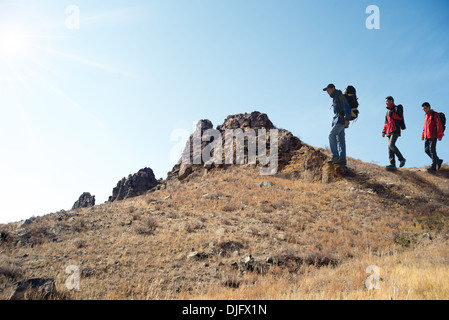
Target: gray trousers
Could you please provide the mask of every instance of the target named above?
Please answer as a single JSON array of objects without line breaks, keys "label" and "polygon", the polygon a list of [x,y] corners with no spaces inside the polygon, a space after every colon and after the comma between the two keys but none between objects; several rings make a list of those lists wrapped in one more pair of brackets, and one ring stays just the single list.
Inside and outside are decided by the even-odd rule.
[{"label": "gray trousers", "polygon": [[389,160],[391,165],[395,165],[395,157],[396,155],[399,161],[403,161],[405,159],[404,158],[399,150],[396,146],[396,142],[399,136],[398,134],[390,134],[388,137],[388,144],[389,156]]}]

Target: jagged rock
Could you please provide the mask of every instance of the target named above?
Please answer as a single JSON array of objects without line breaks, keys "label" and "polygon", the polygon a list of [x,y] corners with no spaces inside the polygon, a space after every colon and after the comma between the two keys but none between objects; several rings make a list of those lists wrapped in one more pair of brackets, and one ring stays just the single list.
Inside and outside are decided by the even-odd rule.
[{"label": "jagged rock", "polygon": [[259,185],[259,187],[263,187],[268,188],[274,185],[274,183],[269,180],[268,180],[261,182]]},{"label": "jagged rock", "polygon": [[[216,129],[220,134],[222,138],[222,159],[221,164],[204,163],[202,157],[204,150],[214,140],[194,142],[195,137],[200,138],[210,129],[213,129],[213,124],[208,120],[200,120],[197,125],[196,129],[187,142],[182,157],[172,170],[168,173],[167,180],[184,180],[196,171],[208,171],[215,168],[222,168],[226,161],[225,155],[226,151],[225,143],[226,141],[226,130],[242,129],[242,133],[248,132],[249,129],[253,129],[257,141],[259,138],[259,129],[266,129],[266,148],[267,156],[270,156],[271,139],[270,130],[276,128],[266,114],[255,111],[250,113],[231,115],[226,118],[223,124],[219,125]],[[278,167],[283,167],[302,146],[301,140],[292,135],[289,131],[282,129],[277,129],[278,137]],[[244,164],[248,164],[248,151],[249,143],[257,143],[251,139],[244,139],[244,145],[245,151],[242,159],[238,159]],[[236,145],[232,145],[233,163],[238,163],[237,158]],[[256,150],[255,145],[251,145]],[[256,159],[260,161],[260,157]]]},{"label": "jagged rock", "polygon": [[95,196],[93,196],[88,192],[84,192],[74,204],[72,208],[72,210],[80,208],[86,208],[95,206]]},{"label": "jagged rock", "polygon": [[266,114],[255,111],[250,114],[246,113],[245,114],[229,115],[225,120],[223,124],[217,127],[219,131],[223,132],[227,129],[260,129],[264,128],[265,130],[275,129],[275,127]]},{"label": "jagged rock", "polygon": [[279,175],[287,178],[302,179],[307,181],[328,182],[332,182],[332,177],[336,175],[332,171],[325,169],[328,167],[326,163],[327,157],[323,152],[305,144],[295,153],[294,153],[290,159],[282,169]]},{"label": "jagged rock", "polygon": [[18,228],[20,229],[16,229],[15,232],[18,238],[19,242],[19,243],[23,244],[27,244],[31,236],[31,232],[25,228]]},{"label": "jagged rock", "polygon": [[16,283],[9,298],[11,300],[21,300],[25,298],[25,295],[35,294],[37,298],[42,299],[47,299],[51,295],[56,294],[55,282],[53,278],[35,278],[33,279],[29,279],[21,281]]},{"label": "jagged rock", "polygon": [[32,221],[28,219],[26,219],[21,221],[20,220],[18,227],[17,226],[18,230],[20,228],[22,228],[28,225],[32,224]]},{"label": "jagged rock", "polygon": [[181,164],[179,170],[178,178],[181,180],[184,180],[189,175],[192,173],[192,165],[190,164]]},{"label": "jagged rock", "polygon": [[261,273],[265,273],[267,269],[267,267],[263,265],[259,262],[254,259],[251,254],[245,254],[239,261],[239,263],[233,263],[232,266],[236,267],[242,272],[250,271],[253,272]]},{"label": "jagged rock", "polygon": [[[277,168],[269,167],[270,171],[262,174],[275,174],[280,177],[295,179],[300,179],[312,182],[331,182],[348,174],[344,169],[329,167],[326,163],[328,156],[319,149],[310,146],[304,143],[290,132],[284,129],[277,129],[265,113],[255,112],[228,116],[221,125],[217,126],[215,134],[222,137],[222,163],[203,162],[202,156],[204,152],[210,152],[213,148],[208,145],[213,142],[213,138],[200,141],[204,133],[213,128],[213,124],[208,120],[202,120],[198,122],[196,129],[187,142],[182,157],[179,161],[167,175],[167,184],[175,184],[192,176],[205,176],[213,170],[226,169],[227,166],[242,164],[263,168],[264,166],[258,153],[254,165],[254,158],[250,163],[248,150],[250,146],[256,149],[254,144],[260,140],[261,129],[265,129],[266,155],[271,161],[271,129],[277,130]],[[244,139],[244,154],[238,153],[236,143],[232,143],[232,164],[226,164],[226,130],[234,130],[241,129],[244,136],[248,134],[248,130],[253,129],[257,139]]]},{"label": "jagged rock", "polygon": [[208,254],[203,252],[192,251],[187,254],[187,258],[190,260],[204,260],[208,258]]},{"label": "jagged rock", "polygon": [[155,177],[152,168],[145,168],[140,170],[134,175],[129,174],[128,178],[123,178],[118,182],[116,187],[113,190],[113,194],[109,198],[109,202],[112,202],[116,200],[121,200],[141,195],[152,189],[159,184]]},{"label": "jagged rock", "polygon": [[0,242],[7,242],[9,235],[9,233],[5,231],[1,230],[3,231],[0,231]]}]

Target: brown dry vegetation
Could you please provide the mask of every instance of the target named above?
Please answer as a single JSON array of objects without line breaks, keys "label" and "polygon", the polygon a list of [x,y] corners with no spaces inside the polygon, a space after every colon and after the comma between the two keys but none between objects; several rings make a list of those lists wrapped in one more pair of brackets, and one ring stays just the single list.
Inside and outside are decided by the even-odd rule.
[{"label": "brown dry vegetation", "polygon": [[[41,277],[55,278],[58,291],[64,299],[449,299],[449,283],[443,280],[449,277],[449,251],[448,247],[449,225],[449,169],[446,165],[436,174],[428,174],[425,169],[411,168],[390,172],[376,165],[350,159],[348,172],[337,181],[325,183],[260,176],[258,170],[250,166],[235,166],[209,172],[207,177],[197,175],[159,191],[131,199],[98,205],[93,208],[59,212],[31,219],[32,223],[26,226],[31,237],[21,242],[15,231],[19,223],[0,225],[0,299],[6,299],[13,283],[22,279]],[[69,276],[65,269],[71,265],[77,266],[81,273],[80,290],[68,290],[65,283]],[[371,275],[365,271],[370,264],[379,267],[380,289],[367,290],[364,282]],[[263,266],[263,272],[244,270],[237,267],[240,258],[248,253]],[[269,179],[273,186],[261,187],[260,183]],[[199,252],[195,259],[186,257],[192,251]]]}]

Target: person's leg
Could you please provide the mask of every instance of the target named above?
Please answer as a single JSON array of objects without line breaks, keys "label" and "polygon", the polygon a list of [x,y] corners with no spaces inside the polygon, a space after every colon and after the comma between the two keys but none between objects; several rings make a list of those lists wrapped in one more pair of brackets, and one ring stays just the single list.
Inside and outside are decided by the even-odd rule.
[{"label": "person's leg", "polygon": [[395,166],[395,158],[394,145],[396,140],[394,135],[392,134],[388,136],[388,145],[389,159],[390,165]]},{"label": "person's leg", "polygon": [[338,135],[337,136],[338,149],[339,153],[339,157],[340,161],[344,164],[346,164],[346,151],[345,132],[345,127],[342,125],[341,129]]},{"label": "person's leg", "polygon": [[395,134],[391,134],[389,137],[389,141],[388,145],[389,151],[390,164],[395,165],[395,155],[401,163],[404,159],[404,157],[396,146],[397,138],[398,140],[399,135]]},{"label": "person's leg", "polygon": [[429,150],[430,156],[432,160],[432,166],[434,166],[436,167],[439,163],[440,160],[437,155],[436,149],[437,139],[428,139],[430,140],[429,145]]},{"label": "person's leg", "polygon": [[425,139],[425,152],[431,159],[432,157],[430,151],[430,141],[429,139]]},{"label": "person's leg", "polygon": [[336,123],[332,128],[329,134],[329,144],[333,159],[340,159],[340,154],[339,149],[338,138],[337,138],[342,128],[344,129],[343,125]]}]

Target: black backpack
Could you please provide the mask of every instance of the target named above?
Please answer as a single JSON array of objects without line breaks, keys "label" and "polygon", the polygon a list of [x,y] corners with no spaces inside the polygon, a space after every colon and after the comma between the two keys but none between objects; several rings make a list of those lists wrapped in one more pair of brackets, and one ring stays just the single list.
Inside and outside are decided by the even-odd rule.
[{"label": "black backpack", "polygon": [[343,94],[339,96],[338,101],[339,106],[340,110],[340,115],[343,116],[345,115],[340,99],[341,99],[341,96],[344,96],[350,107],[351,111],[351,121],[357,119],[359,113],[358,108],[359,104],[358,103],[358,99],[356,95],[356,90],[353,86],[349,86],[345,89]]},{"label": "black backpack", "polygon": [[351,120],[354,120],[358,118],[359,113],[358,106],[359,106],[358,99],[356,94],[356,90],[354,86],[348,85],[344,91],[344,95],[351,109]]},{"label": "black backpack", "polygon": [[395,113],[396,113],[402,117],[402,120],[398,120],[400,129],[403,130],[407,129],[406,128],[404,117],[404,109],[402,105],[400,104],[395,107]]},{"label": "black backpack", "polygon": [[446,118],[444,113],[442,112],[434,112],[432,115],[432,119],[434,118],[434,114],[437,113],[439,115],[441,123],[443,127],[443,132],[445,131],[446,127]]}]

